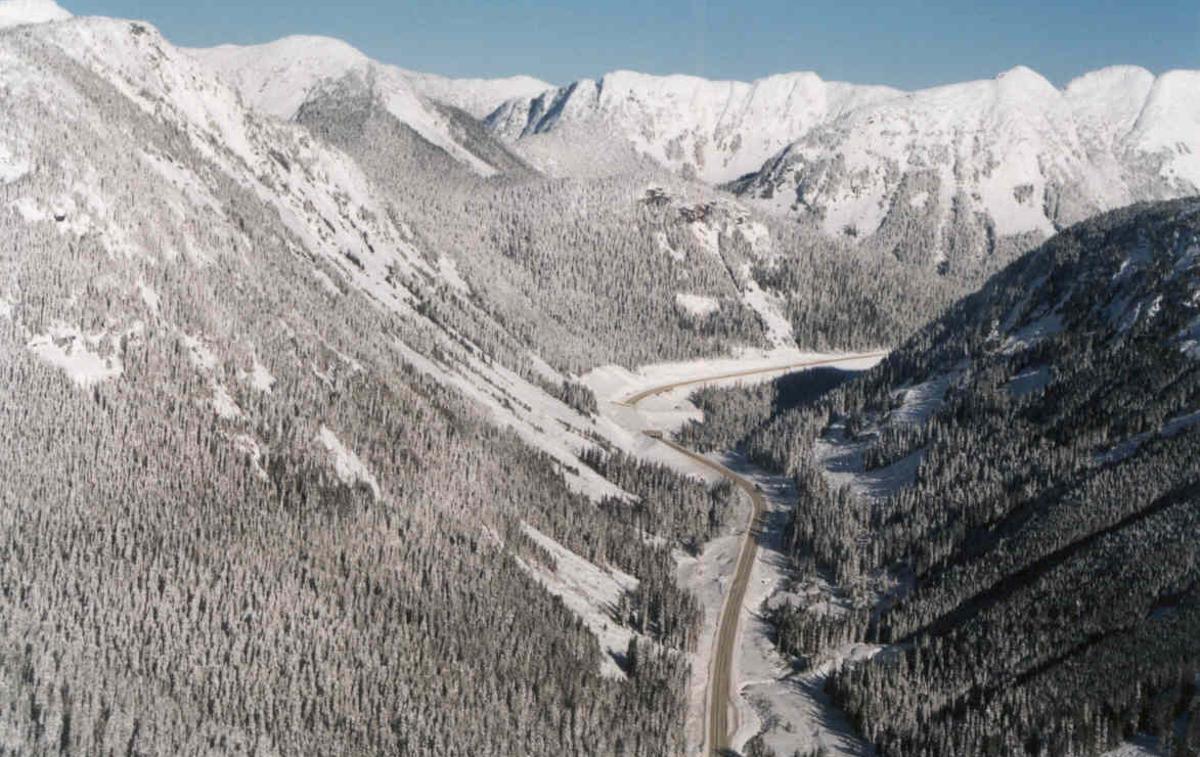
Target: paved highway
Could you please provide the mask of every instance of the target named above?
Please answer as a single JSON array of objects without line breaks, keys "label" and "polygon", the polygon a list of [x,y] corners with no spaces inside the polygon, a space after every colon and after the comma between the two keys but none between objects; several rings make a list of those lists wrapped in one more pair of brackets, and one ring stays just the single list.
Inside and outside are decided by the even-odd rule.
[{"label": "paved highway", "polygon": [[[739,623],[751,572],[757,554],[759,526],[767,505],[763,495],[753,483],[719,463],[691,451],[665,437],[661,432],[648,430],[643,432],[700,464],[712,469],[728,479],[751,498],[752,513],[742,538],[734,574],[722,605],[709,667],[709,679],[706,699],[705,754],[719,755],[730,748],[729,740],[736,731],[736,709],[733,705],[733,663]],[[617,404],[635,408],[642,400],[682,387],[772,372],[796,370],[885,355],[885,352],[875,352],[718,374],[678,381],[638,392]]]}]

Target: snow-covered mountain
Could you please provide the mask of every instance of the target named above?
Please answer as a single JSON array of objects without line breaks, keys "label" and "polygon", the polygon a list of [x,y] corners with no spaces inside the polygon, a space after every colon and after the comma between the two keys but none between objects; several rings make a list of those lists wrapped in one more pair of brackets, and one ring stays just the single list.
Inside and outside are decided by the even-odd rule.
[{"label": "snow-covered mountain", "polygon": [[[640,178],[609,186],[570,187],[549,181],[497,183],[463,170],[463,198],[446,182],[445,155],[430,164],[404,163],[400,151],[431,152],[391,111],[373,111],[377,90],[366,102],[373,115],[354,125],[346,104],[362,105],[354,87],[316,85],[300,124],[249,108],[246,98],[190,52],[173,47],[150,23],[106,18],[73,18],[48,4],[23,4],[12,25],[39,23],[0,31],[0,190],[0,217],[15,245],[0,265],[50,261],[82,246],[87,266],[63,263],[73,277],[104,259],[104,291],[126,304],[80,315],[74,293],[58,290],[41,267],[19,276],[0,266],[0,317],[16,323],[22,344],[84,385],[121,376],[122,355],[110,348],[127,330],[145,327],[144,301],[161,329],[197,340],[217,359],[237,349],[239,320],[204,317],[204,306],[174,303],[199,282],[212,285],[219,271],[261,280],[257,286],[296,289],[296,279],[273,283],[282,270],[296,274],[332,308],[346,298],[367,301],[400,331],[386,338],[389,350],[406,365],[475,402],[481,412],[572,472],[571,486],[596,495],[616,493],[613,486],[577,459],[598,438],[589,417],[563,401],[566,366],[586,368],[617,355],[690,357],[766,341],[761,315],[776,316],[767,304],[747,300],[748,276],[730,277],[717,237],[744,240],[760,229],[739,214],[707,210],[705,222],[684,217],[717,193],[695,185],[664,204],[647,202]],[[707,317],[681,312],[674,299],[681,293],[712,298],[721,308]],[[204,400],[226,410],[233,387],[215,383]],[[25,319],[41,286],[53,289],[37,323]],[[555,276],[533,275],[549,256],[574,262]],[[635,441],[625,431],[605,428],[606,444],[625,447]],[[628,312],[623,330],[589,319],[608,306],[613,321]],[[586,206],[592,229],[587,238],[578,236],[576,209]],[[60,349],[73,334],[81,352]],[[607,257],[593,252],[617,240]]]},{"label": "snow-covered mountain", "polygon": [[[326,38],[291,37],[266,45],[195,50],[191,53],[232,82],[255,107],[287,120],[331,83],[352,79],[366,85],[384,109],[425,139],[484,177],[531,166],[553,177],[593,178],[660,170],[728,188],[771,213],[794,218],[817,233],[922,268],[977,280],[1056,231],[1091,215],[1133,202],[1183,196],[1200,190],[1200,72],[1174,71],[1157,77],[1140,67],[1116,67],[1089,73],[1060,90],[1029,68],[1018,67],[990,79],[915,91],[825,81],[810,72],[784,74],[746,83],[620,71],[555,89],[536,79],[454,80],[377,63],[343,42]],[[484,131],[462,113],[484,120]]]},{"label": "snow-covered mountain", "polygon": [[[546,129],[515,138],[524,155],[569,176],[538,176],[475,117],[538,94],[536,80],[454,81],[379,65],[338,42],[302,37],[263,47],[184,52],[143,21],[73,17],[49,0],[0,0],[0,574],[0,692],[21,707],[0,706],[0,753],[682,754],[689,665],[702,671],[705,606],[678,585],[680,550],[713,541],[738,517],[737,490],[687,480],[636,458],[658,454],[637,410],[606,402],[653,381],[681,378],[708,357],[765,366],[802,348],[878,347],[899,342],[961,282],[931,276],[812,223],[764,213],[746,181],[746,200],[665,170],[738,172],[827,128],[910,97],[890,90],[824,84],[804,74],[740,87],[625,75],[625,115],[642,124],[629,139],[605,117],[570,119],[574,94],[547,99]],[[900,692],[954,703],[987,673],[1002,686],[1026,674],[1025,617],[1048,629],[1145,630],[1151,643],[1178,617],[1181,650],[1195,658],[1196,592],[1195,518],[1171,499],[1114,524],[1083,521],[1126,512],[1177,483],[1195,492],[1200,340],[1197,200],[1134,209],[1072,229],[920,335],[819,423],[861,410],[865,434],[882,414],[930,420],[930,432],[894,423],[875,450],[849,450],[851,468],[876,467],[901,450],[908,474],[945,473],[962,497],[932,478],[920,505],[858,520],[848,494],[820,512],[820,546],[860,568],[911,552],[914,566],[955,571],[983,549],[1036,540],[1023,554],[1052,556],[1088,527],[1127,532],[1136,560],[1089,550],[1106,576],[1145,567],[1142,582],[1097,582],[1086,564],[1087,593],[1046,591],[1012,607],[1013,632],[997,627],[994,657],[921,655],[937,668]],[[977,119],[1004,136],[999,157],[1032,171],[1024,149],[1066,117],[1088,125],[1052,147],[1087,155],[1053,164],[1055,220],[1092,201],[1062,188],[1118,175],[1111,195],[1186,191],[1192,180],[1192,79],[1128,70],[1085,78],[1067,90],[1065,112],[1017,71],[1007,99]],[[940,584],[928,572],[905,584],[924,605],[887,611],[892,629],[960,604],[962,587],[988,587],[993,564]],[[891,213],[867,239],[903,258],[942,228]],[[1050,490],[1073,465],[1086,485],[1092,468],[1123,478],[1066,500]],[[972,150],[961,172],[923,174],[932,208],[942,179],[982,187]],[[963,244],[1000,244],[984,204]],[[1049,671],[1082,641],[1069,634],[1048,639]],[[810,425],[785,427],[760,460],[796,445]],[[1028,726],[1028,699],[987,710]],[[991,541],[959,529],[996,519],[1012,506]],[[1133,637],[1119,661],[1144,660],[1151,645]],[[655,416],[682,420],[687,407],[663,397]],[[909,724],[888,700],[869,716]],[[712,106],[725,86],[725,104],[745,103],[742,118]],[[876,158],[887,175],[900,148]],[[1129,170],[1130,149],[1151,165]],[[1140,718],[1133,705],[1113,732]],[[1191,681],[1166,668],[1156,680]],[[697,111],[708,126],[686,130]]]},{"label": "snow-covered mountain", "polygon": [[[301,260],[308,285],[327,298],[362,297],[405,326],[406,338],[392,348],[408,362],[473,399],[500,424],[511,426],[532,445],[572,466],[579,466],[574,453],[586,446],[583,417],[546,393],[544,383],[564,380],[469,301],[469,293],[452,260],[420,244],[400,210],[385,200],[352,158],[312,137],[304,128],[247,109],[238,93],[188,54],[173,47],[148,23],[102,18],[77,18],[0,32],[0,63],[6,94],[0,106],[0,184],[6,193],[0,219],[14,229],[12,238],[56,261],[60,251],[82,245],[113,262],[105,264],[105,288],[124,302],[152,301],[157,327],[199,339],[218,359],[240,341],[234,321],[226,321],[171,322],[177,281],[212,279],[211,268],[257,274],[264,285]],[[45,305],[45,323],[23,319],[43,281],[40,267],[22,279],[0,278],[0,314],[18,317],[23,341],[80,383],[120,375],[121,353],[103,371],[80,341],[79,361],[63,361],[53,346],[69,335],[86,332],[105,344],[145,322],[146,314],[114,307],[88,321],[69,306]],[[610,492],[611,486],[584,467],[577,482],[585,489]],[[455,321],[451,330],[427,316],[432,309]],[[496,394],[525,397],[519,405],[497,405]],[[212,402],[218,408],[229,389],[214,383]],[[479,348],[463,347],[474,339],[488,344],[487,361]],[[273,239],[280,249],[270,254],[262,239]],[[296,288],[296,280],[276,285]]]},{"label": "snow-covered mountain", "polygon": [[455,79],[412,72],[374,61],[345,42],[325,37],[295,36],[258,46],[222,46],[188,51],[192,56],[224,77],[256,108],[284,119],[292,119],[304,102],[329,83],[352,77],[368,84],[388,111],[423,137],[481,175],[492,175],[505,168],[497,165],[464,133],[472,130],[450,106],[478,119],[507,99],[543,91],[551,85],[526,76],[495,80]]},{"label": "snow-covered mountain", "polygon": [[752,82],[712,81],[690,76],[654,76],[619,70],[596,80],[582,80],[564,87],[507,102],[488,117],[487,124],[498,134],[536,156],[542,144],[554,140],[558,147],[535,162],[541,168],[568,174],[577,162],[571,152],[593,149],[598,132],[606,135],[616,144],[624,143],[672,170],[718,185],[759,169],[768,158],[817,125],[863,105],[897,96],[895,89],[823,81],[814,73],[783,74]]},{"label": "snow-covered mountain", "polygon": [[250,94],[260,93],[263,99],[253,98],[256,104],[283,117],[289,116],[306,95],[322,79],[339,78],[350,70],[373,68],[383,70],[409,86],[415,93],[460,109],[477,118],[484,118],[506,100],[532,96],[551,89],[552,85],[529,76],[517,76],[493,79],[452,78],[408,70],[374,61],[343,41],[326,37],[298,35],[259,45],[245,46],[227,45],[189,50],[192,54],[228,75],[232,82]]},{"label": "snow-covered mountain", "polygon": [[[647,756],[681,752],[687,630],[698,623],[697,607],[674,583],[673,543],[693,531],[701,538],[724,494],[659,472],[688,520],[633,528],[624,502],[661,499],[626,475],[620,488],[579,459],[585,449],[629,449],[644,437],[595,418],[595,395],[548,365],[471,293],[481,282],[422,238],[412,210],[374,183],[361,164],[305,127],[256,111],[227,83],[143,21],[68,17],[48,4],[0,5],[0,144],[0,585],[19,589],[0,592],[0,692],[24,708],[0,707],[0,754],[179,754],[257,750],[276,754],[391,753],[616,753],[634,736]],[[638,626],[606,611],[636,594],[658,617]],[[565,730],[557,714],[569,696],[593,704]],[[637,640],[636,686],[617,662]],[[505,620],[491,631],[478,628],[480,613]],[[450,657],[491,661],[486,665],[444,665]],[[312,709],[292,706],[317,689]],[[514,636],[539,654],[513,651]]]},{"label": "snow-covered mountain", "polygon": [[587,160],[596,150],[637,154],[682,174],[723,185],[777,213],[794,216],[826,233],[922,264],[975,271],[992,268],[1060,228],[1095,213],[1136,201],[1184,196],[1200,189],[1200,72],[1176,71],[1157,77],[1141,68],[1117,67],[1089,73],[1060,90],[1030,68],[1018,67],[991,79],[910,92],[826,82],[811,73],[782,75],[750,83],[714,82],[683,76],[658,77],[622,72],[506,103],[487,118],[487,125],[537,166],[553,174],[621,170],[622,162]]},{"label": "snow-covered mountain", "polygon": [[1028,68],[1016,68],[993,79],[925,90],[864,107],[817,126],[769,161],[761,171],[734,184],[737,193],[819,225],[827,234],[843,234],[891,248],[907,242],[907,255],[919,257],[914,230],[919,231],[934,263],[960,263],[963,256],[990,256],[1003,240],[1039,239],[1091,215],[1136,201],[1179,197],[1200,191],[1200,72],[1175,71],[1156,78],[1143,69],[1113,68],[1091,73],[1060,90]]}]

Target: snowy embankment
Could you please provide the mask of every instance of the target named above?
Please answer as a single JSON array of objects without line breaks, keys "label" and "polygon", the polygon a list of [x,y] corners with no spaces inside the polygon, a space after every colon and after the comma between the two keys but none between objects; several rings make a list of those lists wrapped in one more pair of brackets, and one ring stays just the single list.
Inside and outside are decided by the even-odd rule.
[{"label": "snowy embankment", "polygon": [[1105,753],[1099,757],[1167,757],[1166,753],[1158,747],[1157,740],[1150,736],[1138,735],[1132,739]]},{"label": "snowy embankment", "polygon": [[[714,483],[720,477],[710,470],[667,448],[642,433],[649,430],[672,434],[689,421],[702,419],[701,411],[687,399],[699,387],[760,383],[798,369],[798,365],[806,363],[834,364],[846,370],[866,370],[880,361],[882,355],[869,355],[805,352],[792,347],[766,350],[745,350],[736,356],[646,365],[633,370],[615,365],[601,366],[584,375],[579,379],[596,394],[600,407],[595,429],[622,449],[645,459],[665,464],[684,474]],[[633,408],[629,403],[630,398],[661,387],[674,387],[639,400]]]},{"label": "snowy embankment", "polygon": [[351,486],[361,483],[369,487],[375,497],[379,499],[381,490],[374,476],[366,465],[352,450],[345,446],[335,433],[326,426],[322,425],[317,436],[317,440],[331,456],[334,470],[339,479],[344,483]]}]

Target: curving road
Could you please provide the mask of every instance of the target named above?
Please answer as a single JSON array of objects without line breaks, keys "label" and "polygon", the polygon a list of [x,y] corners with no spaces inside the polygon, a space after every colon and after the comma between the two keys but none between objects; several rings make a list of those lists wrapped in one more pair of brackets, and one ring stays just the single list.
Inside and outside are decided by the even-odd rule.
[{"label": "curving road", "polygon": [[634,407],[647,398],[668,392],[676,388],[756,375],[766,373],[789,371],[835,364],[854,360],[886,356],[886,350],[876,352],[862,353],[818,360],[813,360],[761,368],[757,368],[712,375],[679,381],[643,390],[617,403],[629,407]]},{"label": "curving road", "polygon": [[[752,503],[752,513],[743,536],[734,574],[721,608],[712,653],[706,703],[705,754],[720,755],[729,749],[729,739],[736,730],[736,709],[733,705],[733,663],[739,622],[751,571],[757,554],[760,520],[767,507],[763,495],[752,482],[721,464],[698,454],[664,437],[660,431],[645,430],[646,434],[693,460],[719,473],[748,495]],[[630,407],[635,407],[648,397],[659,395],[680,387],[760,374],[814,367],[885,355],[887,352],[874,352],[726,373],[679,381],[641,391],[618,403]]]}]

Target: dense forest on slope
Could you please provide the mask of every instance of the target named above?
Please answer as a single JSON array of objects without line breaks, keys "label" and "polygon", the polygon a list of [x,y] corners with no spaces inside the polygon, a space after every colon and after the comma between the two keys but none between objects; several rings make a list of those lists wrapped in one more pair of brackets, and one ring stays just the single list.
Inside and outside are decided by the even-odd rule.
[{"label": "dense forest on slope", "polygon": [[[1189,200],[1123,209],[1075,226],[1013,264],[895,351],[879,367],[810,404],[776,413],[747,436],[746,448],[759,463],[794,476],[801,491],[791,530],[798,599],[772,609],[781,649],[812,662],[850,641],[876,642],[884,649],[869,662],[848,665],[830,679],[830,692],[882,754],[1093,754],[1138,731],[1155,734],[1170,754],[1194,754],[1200,745],[1196,676],[1200,655],[1200,435],[1200,380],[1196,348],[1200,279],[1200,201]],[[775,388],[704,399],[746,427],[759,419]]]},{"label": "dense forest on slope", "polygon": [[729,386],[705,386],[693,392],[690,399],[703,413],[703,420],[688,422],[675,435],[680,442],[691,448],[706,452],[733,449],[743,442],[753,431],[775,416],[816,400],[842,383],[853,377],[854,373],[831,367],[818,367],[780,376],[768,382]]},{"label": "dense forest on slope", "polygon": [[[0,751],[24,754],[119,753],[665,754],[682,750],[683,695],[699,617],[695,600],[674,583],[673,547],[708,537],[728,507],[730,492],[693,485],[663,470],[625,465],[620,480],[636,504],[616,497],[597,503],[566,483],[578,477],[409,360],[418,356],[450,370],[491,358],[430,315],[436,308],[467,320],[470,310],[413,255],[400,223],[356,195],[353,172],[296,128],[259,120],[180,58],[152,29],[132,22],[79,20],[0,33],[0,52],[11,87],[0,103],[0,136],[7,162],[0,196],[0,439]],[[635,634],[637,655],[615,676],[602,674],[605,653],[588,627],[533,575],[556,568],[534,529],[596,565],[627,573],[636,581],[610,619]],[[586,412],[596,399],[568,383],[549,387]],[[530,359],[493,327],[496,350],[516,364]],[[217,140],[214,129],[229,129],[238,139]],[[387,280],[369,277],[387,259]],[[635,523],[630,507],[655,513]]]},{"label": "dense forest on slope", "polygon": [[[453,257],[477,305],[555,366],[577,373],[606,361],[634,365],[658,360],[722,353],[735,344],[763,344],[762,327],[755,313],[742,302],[738,286],[718,253],[674,213],[646,199],[652,177],[629,177],[600,182],[550,181],[519,170],[497,178],[481,178],[426,142],[385,109],[368,83],[353,75],[328,85],[303,105],[296,120],[354,157],[391,201],[408,213],[422,246]],[[700,318],[678,307],[675,295],[680,292],[714,299],[718,309]]]}]

